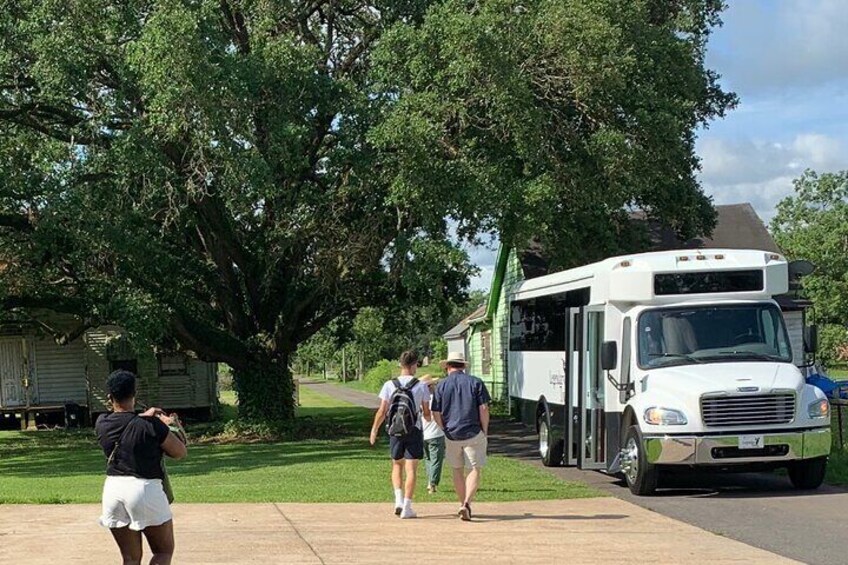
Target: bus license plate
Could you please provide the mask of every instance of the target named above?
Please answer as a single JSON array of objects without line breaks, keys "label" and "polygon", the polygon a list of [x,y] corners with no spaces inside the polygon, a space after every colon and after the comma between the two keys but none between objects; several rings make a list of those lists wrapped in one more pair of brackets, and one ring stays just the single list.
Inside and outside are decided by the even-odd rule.
[{"label": "bus license plate", "polygon": [[743,435],[738,437],[738,447],[740,450],[757,449],[762,449],[764,446],[764,435]]}]

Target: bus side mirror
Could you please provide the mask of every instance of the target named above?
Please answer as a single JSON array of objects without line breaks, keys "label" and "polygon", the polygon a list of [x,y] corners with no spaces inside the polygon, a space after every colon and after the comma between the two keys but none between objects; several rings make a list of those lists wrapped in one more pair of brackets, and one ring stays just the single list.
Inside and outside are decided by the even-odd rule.
[{"label": "bus side mirror", "polygon": [[818,346],[818,336],[817,325],[813,324],[814,325],[807,326],[804,330],[804,348],[806,353],[812,354],[817,352]]},{"label": "bus side mirror", "polygon": [[613,370],[617,368],[617,343],[614,341],[604,341],[601,347],[601,366],[602,370],[609,371]]}]

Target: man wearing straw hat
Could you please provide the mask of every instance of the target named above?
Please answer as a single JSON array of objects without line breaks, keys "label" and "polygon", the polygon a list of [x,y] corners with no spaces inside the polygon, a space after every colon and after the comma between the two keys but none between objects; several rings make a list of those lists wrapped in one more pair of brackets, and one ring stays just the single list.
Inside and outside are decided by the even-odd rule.
[{"label": "man wearing straw hat", "polygon": [[[463,521],[471,520],[471,503],[479,486],[482,470],[486,463],[487,439],[489,420],[488,404],[492,401],[483,381],[466,373],[467,363],[462,353],[451,352],[442,364],[449,374],[438,383],[432,403],[432,414],[446,435],[446,459],[452,470],[455,490],[461,505],[458,514]],[[470,468],[466,477],[465,467]]]}]

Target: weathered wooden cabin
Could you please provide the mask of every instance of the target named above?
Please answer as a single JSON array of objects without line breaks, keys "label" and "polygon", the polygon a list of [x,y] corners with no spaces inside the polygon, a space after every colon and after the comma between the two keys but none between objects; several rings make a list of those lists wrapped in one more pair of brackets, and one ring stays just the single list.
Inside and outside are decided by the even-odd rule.
[{"label": "weathered wooden cabin", "polygon": [[[134,352],[120,327],[105,326],[80,332],[72,331],[79,323],[70,316],[47,313],[38,316],[38,323],[10,316],[0,321],[0,425],[25,427],[44,422],[80,425],[94,421],[94,416],[107,410],[105,380],[110,372],[119,368],[130,369],[138,375],[138,400],[140,404],[157,406],[199,418],[210,417],[217,405],[217,365],[198,360],[185,353],[160,351],[151,346]],[[55,337],[59,332],[73,338],[61,345]]]}]

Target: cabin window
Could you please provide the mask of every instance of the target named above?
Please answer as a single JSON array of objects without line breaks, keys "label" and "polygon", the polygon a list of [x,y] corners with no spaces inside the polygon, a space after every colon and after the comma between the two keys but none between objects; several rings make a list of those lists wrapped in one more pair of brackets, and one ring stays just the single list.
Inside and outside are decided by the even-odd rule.
[{"label": "cabin window", "polygon": [[491,331],[486,331],[481,334],[482,362],[481,371],[483,375],[491,375]]},{"label": "cabin window", "polygon": [[160,353],[158,356],[159,370],[159,374],[164,376],[173,375],[184,375],[188,374],[188,359],[186,355],[182,353]]},{"label": "cabin window", "polygon": [[655,275],[654,288],[655,295],[675,295],[763,291],[764,285],[763,270],[743,270],[736,271],[687,272],[659,274]]}]

